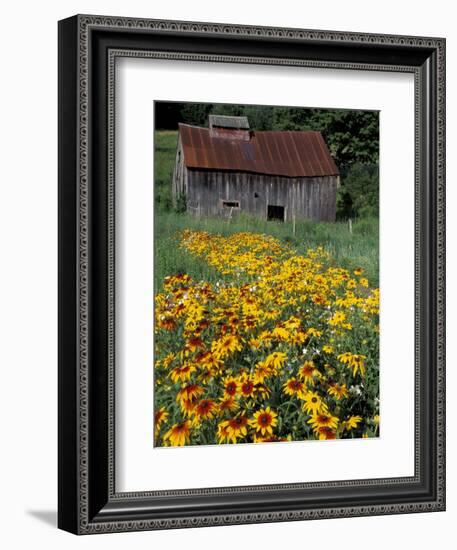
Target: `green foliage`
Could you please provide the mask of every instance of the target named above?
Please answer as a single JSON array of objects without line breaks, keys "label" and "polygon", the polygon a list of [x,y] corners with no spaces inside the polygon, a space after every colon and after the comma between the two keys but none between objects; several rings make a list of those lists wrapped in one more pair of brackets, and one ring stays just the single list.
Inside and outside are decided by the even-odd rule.
[{"label": "green foliage", "polygon": [[378,217],[379,213],[379,174],[377,165],[361,164],[355,164],[350,169],[347,174],[343,179],[342,185],[339,190],[337,200],[337,214],[340,219],[359,217]]},{"label": "green foliage", "polygon": [[179,194],[176,200],[175,211],[178,213],[182,213],[186,212],[187,208],[187,204],[186,195],[184,194]]},{"label": "green foliage", "polygon": [[326,109],[309,109],[305,108],[226,104],[178,103],[161,102],[156,104],[156,111],[158,123],[157,128],[165,128],[176,129],[178,121],[207,127],[209,113],[233,116],[247,116],[252,130],[312,130],[321,132],[339,168],[343,171],[355,163],[368,163],[373,164],[378,162],[379,138],[379,112],[373,111]]},{"label": "green foliage", "polygon": [[172,189],[171,185],[173,172],[175,161],[178,134],[177,131],[156,131],[154,136],[155,140],[154,145],[154,176],[155,208],[161,211],[168,211],[172,209]]},{"label": "green foliage", "polygon": [[183,104],[176,104],[181,106],[180,111],[180,121],[184,123],[202,126],[208,126],[208,115],[213,112],[213,104],[193,103],[185,103]]},{"label": "green foliage", "polygon": [[355,163],[378,163],[379,133],[378,112],[370,111],[319,109],[276,108],[275,129],[288,130],[310,130],[322,132],[325,140],[341,171]]}]

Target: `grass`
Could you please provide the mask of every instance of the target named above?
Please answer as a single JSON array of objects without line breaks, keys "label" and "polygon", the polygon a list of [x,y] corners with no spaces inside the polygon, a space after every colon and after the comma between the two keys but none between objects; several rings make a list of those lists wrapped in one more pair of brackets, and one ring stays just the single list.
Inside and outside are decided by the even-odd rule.
[{"label": "grass", "polygon": [[229,221],[217,218],[197,218],[187,214],[179,214],[172,211],[171,200],[171,179],[175,158],[177,138],[177,131],[160,131],[155,134],[155,289],[160,289],[165,276],[184,271],[197,280],[215,281],[221,277],[207,264],[179,247],[179,235],[182,230],[187,229],[203,230],[224,235],[228,235],[239,232],[250,232],[270,234],[294,247],[298,254],[304,254],[308,248],[323,247],[330,252],[336,264],[348,269],[363,268],[372,286],[379,285],[379,221],[375,218],[355,220],[352,224],[352,234],[347,222],[326,223],[303,220],[296,222],[295,235],[291,223],[267,221],[243,214]]}]

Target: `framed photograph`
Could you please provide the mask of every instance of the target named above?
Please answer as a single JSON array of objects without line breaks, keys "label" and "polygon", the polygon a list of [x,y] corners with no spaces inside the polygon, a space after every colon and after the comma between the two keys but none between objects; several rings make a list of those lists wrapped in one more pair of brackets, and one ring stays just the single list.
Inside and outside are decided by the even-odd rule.
[{"label": "framed photograph", "polygon": [[445,39],[79,15],[59,21],[59,528],[81,534],[435,511],[445,510],[444,235],[445,132]]}]

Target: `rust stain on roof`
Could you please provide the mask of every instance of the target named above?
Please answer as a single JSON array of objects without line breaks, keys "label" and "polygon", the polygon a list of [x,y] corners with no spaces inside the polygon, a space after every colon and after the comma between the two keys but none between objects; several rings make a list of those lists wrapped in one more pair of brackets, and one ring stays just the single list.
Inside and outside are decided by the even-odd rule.
[{"label": "rust stain on roof", "polygon": [[215,132],[209,129],[185,124],[179,124],[179,129],[184,155],[184,160],[187,168],[238,171],[290,177],[309,177],[339,175],[339,171],[320,132],[314,131],[250,131],[236,129],[231,136],[231,130],[226,129]]}]

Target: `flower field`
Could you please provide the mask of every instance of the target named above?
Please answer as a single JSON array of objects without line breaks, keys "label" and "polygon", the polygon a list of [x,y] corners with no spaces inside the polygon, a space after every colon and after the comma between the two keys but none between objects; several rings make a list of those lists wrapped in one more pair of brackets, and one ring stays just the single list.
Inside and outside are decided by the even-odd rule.
[{"label": "flower field", "polygon": [[379,436],[379,289],[371,287],[361,268],[350,271],[337,265],[334,259],[321,246],[300,255],[288,244],[270,235],[243,232],[225,236],[205,231],[183,230],[178,245],[221,275],[216,281],[193,280],[186,272],[167,276],[155,298],[154,443],[158,446],[252,443],[260,442],[373,437]]}]

